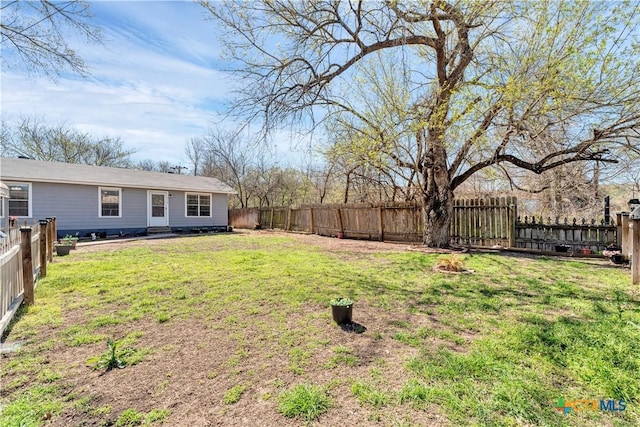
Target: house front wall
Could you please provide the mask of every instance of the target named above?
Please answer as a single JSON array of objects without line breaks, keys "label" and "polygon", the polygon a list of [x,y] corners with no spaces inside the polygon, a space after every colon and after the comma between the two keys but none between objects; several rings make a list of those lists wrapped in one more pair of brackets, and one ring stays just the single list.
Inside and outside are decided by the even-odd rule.
[{"label": "house front wall", "polygon": [[[74,234],[78,232],[83,236],[91,232],[98,232],[136,234],[145,232],[148,225],[148,189],[120,188],[121,196],[118,217],[100,217],[99,200],[100,196],[99,189],[112,188],[107,186],[100,187],[89,185],[83,185],[31,182],[18,182],[22,184],[30,184],[30,216],[18,218],[21,224],[25,219],[30,223],[37,220],[55,216],[59,234]],[[228,203],[227,194],[209,194],[211,198],[211,214],[207,217],[186,217],[186,196],[185,192],[169,191],[168,206],[169,224],[170,228],[210,227],[226,227],[228,223],[227,215]]]},{"label": "house front wall", "polygon": [[[169,219],[171,227],[181,227],[218,226],[227,226],[228,222],[228,196],[225,194],[210,194],[211,198],[211,212],[209,217],[189,217],[186,213],[186,199],[187,193],[183,192],[171,191],[169,201]],[[206,193],[191,193],[194,194],[208,194]]]}]

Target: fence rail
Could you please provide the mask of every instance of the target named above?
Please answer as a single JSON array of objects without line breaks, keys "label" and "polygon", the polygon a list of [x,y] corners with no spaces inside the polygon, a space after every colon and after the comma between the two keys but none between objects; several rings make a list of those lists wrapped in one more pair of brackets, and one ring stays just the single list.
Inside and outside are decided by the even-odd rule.
[{"label": "fence rail", "polygon": [[24,288],[22,268],[21,233],[19,229],[10,229],[6,236],[0,244],[0,334],[2,334],[6,328],[14,313],[22,302]]},{"label": "fence rail", "polygon": [[[520,248],[544,251],[556,251],[561,245],[566,251],[575,252],[585,249],[600,251],[619,240],[619,228],[613,224],[607,225],[593,221],[577,220],[553,221],[525,217],[522,221],[517,215],[517,197],[501,197],[484,199],[455,199],[450,230],[450,244],[477,247],[499,246],[509,248]],[[229,224],[237,228],[257,228],[299,231],[328,236],[342,236],[348,238],[408,242],[422,242],[424,223],[420,205],[406,203],[373,205],[351,204],[329,205],[308,205],[295,208],[287,207],[233,209],[229,211]]]},{"label": "fence rail", "polygon": [[2,335],[19,307],[23,303],[33,303],[35,288],[38,276],[43,277],[46,273],[46,265],[47,259],[52,259],[53,243],[51,230],[55,230],[55,218],[45,221],[41,221],[33,225],[20,228],[9,229],[6,237],[0,240],[0,336]]},{"label": "fence rail", "polygon": [[[307,205],[296,208],[286,207],[233,209],[229,211],[229,224],[236,228],[252,228],[277,229],[306,232],[328,236],[339,236],[348,238],[405,242],[421,242],[423,237],[424,223],[421,208],[418,204],[404,203],[374,205],[352,204],[326,205]],[[453,216],[450,233],[452,244],[479,246],[508,245],[516,239],[513,225],[516,215],[517,199],[510,197],[501,198],[460,200],[454,201]]]},{"label": "fence rail", "polygon": [[614,223],[608,224],[598,223],[594,220],[590,221],[574,219],[570,221],[566,219],[562,223],[557,219],[553,223],[550,217],[545,224],[543,219],[529,218],[523,220],[517,219],[515,224],[516,232],[515,247],[549,251],[557,251],[560,247],[564,247],[563,251],[576,252],[580,250],[601,251],[611,244],[617,244],[619,229]]},{"label": "fence rail", "polygon": [[517,197],[503,197],[501,198],[477,199],[462,199],[454,201],[454,210],[450,232],[452,243],[467,246],[494,246],[513,247],[516,235],[514,225],[517,214]]}]

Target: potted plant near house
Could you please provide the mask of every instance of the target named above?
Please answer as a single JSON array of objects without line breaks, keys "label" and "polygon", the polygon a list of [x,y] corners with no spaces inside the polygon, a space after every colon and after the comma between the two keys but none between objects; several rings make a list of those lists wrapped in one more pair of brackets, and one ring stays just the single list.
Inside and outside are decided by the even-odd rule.
[{"label": "potted plant near house", "polygon": [[69,246],[73,249],[77,248],[76,247],[76,244],[78,240],[78,237],[70,234],[66,234],[64,238],[60,239],[60,243]]},{"label": "potted plant near house", "polygon": [[332,308],[332,313],[333,319],[336,323],[340,325],[347,324],[352,322],[352,312],[354,300],[344,297],[338,297],[340,298],[335,298],[330,301],[330,304]]},{"label": "potted plant near house", "polygon": [[70,251],[73,247],[72,241],[70,240],[60,239],[58,243],[55,244],[56,254],[59,256],[64,256],[68,255]]}]

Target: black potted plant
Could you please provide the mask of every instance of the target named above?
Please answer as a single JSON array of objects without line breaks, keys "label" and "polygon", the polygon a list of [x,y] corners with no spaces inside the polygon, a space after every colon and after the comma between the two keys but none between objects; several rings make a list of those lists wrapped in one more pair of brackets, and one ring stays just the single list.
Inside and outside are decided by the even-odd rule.
[{"label": "black potted plant", "polygon": [[352,312],[354,300],[344,297],[340,297],[338,298],[333,298],[330,302],[332,309],[332,313],[333,319],[336,323],[340,325],[347,324],[352,322]]},{"label": "black potted plant", "polygon": [[68,255],[71,249],[73,248],[71,240],[66,240],[62,239],[57,243],[55,243],[56,254],[59,256],[64,256]]},{"label": "black potted plant", "polygon": [[72,249],[75,249],[77,243],[79,239],[78,237],[70,234],[68,234],[59,241],[61,244],[71,246]]}]

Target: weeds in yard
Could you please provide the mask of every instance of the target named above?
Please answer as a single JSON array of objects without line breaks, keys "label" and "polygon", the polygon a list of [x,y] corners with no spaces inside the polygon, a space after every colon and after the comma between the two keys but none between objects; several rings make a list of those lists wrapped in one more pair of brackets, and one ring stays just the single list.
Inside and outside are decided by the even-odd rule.
[{"label": "weeds in yard", "polygon": [[156,316],[158,323],[164,323],[168,321],[171,317],[169,314],[165,313],[158,313]]},{"label": "weeds in yard", "polygon": [[615,296],[617,312],[618,316],[618,320],[622,321],[622,317],[625,310],[624,307],[626,299],[624,292],[618,289],[617,288],[614,292]]},{"label": "weeds in yard", "polygon": [[5,426],[38,426],[45,419],[49,418],[63,411],[63,404],[62,400],[58,398],[59,390],[57,386],[53,385],[42,386],[36,385],[21,391],[17,397],[7,404],[3,404],[2,412],[0,414],[0,425]]},{"label": "weeds in yard", "polygon": [[375,408],[380,408],[388,404],[391,400],[391,394],[382,390],[378,389],[371,385],[362,381],[358,380],[352,384],[351,389],[352,394],[357,397],[360,405],[369,405]]},{"label": "weeds in yard", "polygon": [[159,423],[163,422],[170,413],[170,411],[166,409],[153,409],[145,415],[145,424],[150,424]]},{"label": "weeds in yard", "polygon": [[170,412],[166,409],[154,409],[147,413],[140,412],[132,408],[130,408],[123,411],[117,419],[115,425],[117,427],[132,427],[141,425],[146,426],[163,422]]},{"label": "weeds in yard", "polygon": [[131,427],[141,425],[144,419],[144,414],[139,412],[132,408],[130,408],[125,410],[120,414],[115,423],[116,427]]},{"label": "weeds in yard", "polygon": [[[270,399],[261,405],[248,405],[247,419],[256,422],[263,411],[275,411],[310,422],[329,409],[336,418],[342,414],[386,425],[423,425],[425,414],[439,414],[443,425],[565,425],[630,427],[640,425],[640,406],[630,403],[622,414],[573,412],[564,418],[553,409],[558,399],[607,398],[638,402],[640,390],[640,302],[626,271],[576,261],[518,258],[494,254],[466,256],[463,263],[476,274],[434,274],[429,271],[440,256],[416,252],[350,252],[307,245],[293,237],[243,235],[189,238],[155,243],[153,248],[125,245],[117,252],[78,252],[75,258],[57,261],[37,287],[37,306],[21,309],[20,319],[10,328],[9,339],[24,341],[21,351],[4,355],[0,368],[2,383],[0,425],[40,426],[49,415],[55,425],[64,422],[58,414],[88,425],[98,418],[144,425],[170,413],[119,413],[128,406],[93,408],[83,392],[68,384],[87,384],[59,362],[56,353],[74,354],[100,344],[126,330],[145,330],[145,342],[159,353],[153,362],[137,367],[148,375],[149,399],[161,399],[182,412],[186,398],[181,387],[186,377],[196,379],[201,404],[215,392],[220,401],[214,403],[216,413],[229,415],[245,408],[223,403],[223,395],[233,401],[239,393],[236,383],[256,390],[253,402]],[[347,334],[332,326],[326,304],[332,295],[349,295],[358,300],[358,314],[368,329],[363,335]],[[118,341],[114,358],[131,366],[150,352],[135,342],[143,333],[135,332]],[[203,355],[213,350],[219,358],[203,357],[197,365],[180,358]],[[308,385],[289,386],[292,371]],[[181,350],[191,337],[193,352]],[[340,405],[332,405],[330,396],[340,396]],[[129,347],[139,348],[133,355],[122,354]],[[105,369],[113,355],[103,355]],[[107,397],[118,390],[101,389]],[[244,390],[239,400],[250,402]],[[174,326],[181,334],[169,334]],[[127,404],[137,408],[138,400]],[[96,376],[85,370],[82,375]]]},{"label": "weeds in yard", "polygon": [[330,408],[332,404],[331,399],[321,387],[307,384],[301,384],[288,391],[281,393],[278,400],[279,404],[278,408],[280,413],[289,418],[298,417],[310,422],[316,419]]},{"label": "weeds in yard", "polygon": [[342,346],[333,348],[333,350],[336,354],[329,359],[324,365],[324,367],[329,368],[335,368],[342,364],[348,366],[352,367],[357,365],[358,361],[358,357],[353,354],[353,350]]},{"label": "weeds in yard", "polygon": [[235,385],[225,393],[222,399],[223,403],[228,405],[237,403],[239,401],[246,389],[245,385]]},{"label": "weeds in yard", "polygon": [[128,362],[127,358],[135,354],[136,350],[133,348],[117,349],[120,343],[110,338],[106,340],[107,351],[98,357],[97,360],[91,359],[87,362],[93,366],[94,370],[102,370],[109,371],[113,369],[121,369],[127,366]]},{"label": "weeds in yard", "polygon": [[295,347],[289,351],[289,369],[298,376],[304,374],[306,366],[308,365],[311,354],[310,350],[305,350],[299,347]]},{"label": "weeds in yard", "polygon": [[429,397],[429,391],[428,387],[416,380],[412,379],[403,385],[398,395],[400,403],[409,403],[416,407],[423,407],[427,401]]}]

